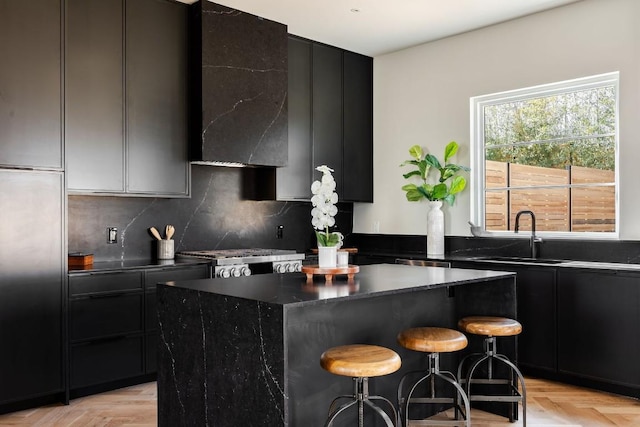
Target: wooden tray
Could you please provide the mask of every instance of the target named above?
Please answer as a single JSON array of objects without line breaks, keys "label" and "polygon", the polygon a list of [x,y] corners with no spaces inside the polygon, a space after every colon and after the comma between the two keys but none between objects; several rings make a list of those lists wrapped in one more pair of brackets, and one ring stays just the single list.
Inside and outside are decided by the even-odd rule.
[{"label": "wooden tray", "polygon": [[[347,252],[351,254],[355,254],[358,253],[358,249],[356,248],[341,248],[336,251],[342,251]],[[316,254],[318,253],[318,249],[316,248],[312,248],[311,251],[312,253]]]},{"label": "wooden tray", "polygon": [[306,274],[307,282],[313,282],[313,275],[324,275],[326,283],[332,283],[334,275],[347,275],[348,281],[353,281],[354,275],[359,272],[359,266],[355,265],[349,265],[345,267],[325,268],[321,268],[317,265],[303,265],[301,271]]},{"label": "wooden tray", "polygon": [[68,267],[83,267],[92,266],[93,262],[93,254],[83,253],[68,253]]}]

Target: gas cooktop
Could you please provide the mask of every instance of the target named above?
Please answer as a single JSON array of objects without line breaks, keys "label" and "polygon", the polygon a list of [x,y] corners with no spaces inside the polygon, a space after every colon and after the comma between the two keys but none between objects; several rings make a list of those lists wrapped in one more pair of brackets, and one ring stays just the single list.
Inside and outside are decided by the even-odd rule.
[{"label": "gas cooktop", "polygon": [[306,256],[302,253],[298,253],[294,250],[278,249],[250,248],[248,249],[231,249],[211,250],[183,251],[177,252],[175,256],[182,257],[193,257],[211,259],[214,265],[249,264],[277,262],[282,261],[303,260]]},{"label": "gas cooktop", "polygon": [[247,249],[230,249],[210,250],[188,251],[181,251],[177,253],[186,256],[193,256],[205,258],[219,259],[220,258],[233,258],[256,257],[263,257],[296,254],[296,251],[292,250],[255,248],[251,248]]},{"label": "gas cooktop", "polygon": [[176,258],[191,258],[210,259],[214,268],[214,276],[223,278],[245,276],[250,275],[254,272],[267,273],[276,273],[297,272],[301,271],[302,262],[305,258],[305,253],[298,253],[294,250],[253,248],[247,249],[229,249],[213,250],[181,251],[176,253]]}]

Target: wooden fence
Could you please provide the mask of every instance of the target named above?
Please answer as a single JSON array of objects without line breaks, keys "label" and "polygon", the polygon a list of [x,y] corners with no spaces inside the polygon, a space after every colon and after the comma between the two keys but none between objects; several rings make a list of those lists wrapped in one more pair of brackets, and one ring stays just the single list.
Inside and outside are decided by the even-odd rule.
[{"label": "wooden fence", "polygon": [[[532,210],[536,216],[536,229],[545,231],[604,232],[615,232],[615,187],[606,186],[579,188],[569,188],[568,184],[603,183],[615,182],[614,172],[596,169],[573,166],[569,169],[558,169],[490,161],[485,162],[485,219],[486,229],[490,231],[514,230],[516,212],[523,210]],[[562,185],[567,188],[528,188],[504,190],[505,187],[522,187],[549,186]],[[521,217],[521,230],[530,230],[530,217]]]}]

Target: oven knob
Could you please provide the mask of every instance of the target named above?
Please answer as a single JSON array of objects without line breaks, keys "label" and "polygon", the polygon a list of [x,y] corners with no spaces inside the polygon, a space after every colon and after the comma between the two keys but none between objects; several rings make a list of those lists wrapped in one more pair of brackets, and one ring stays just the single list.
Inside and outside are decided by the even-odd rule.
[{"label": "oven knob", "polygon": [[292,265],[292,271],[296,272],[300,272],[302,271],[301,267],[302,267],[301,263],[297,262]]},{"label": "oven knob", "polygon": [[241,271],[241,275],[248,276],[252,275],[251,274],[251,271],[249,267],[243,267],[239,270]]},{"label": "oven knob", "polygon": [[239,277],[241,276],[241,272],[240,268],[234,267],[233,266],[230,270],[230,275],[234,277]]},{"label": "oven knob", "polygon": [[285,272],[289,272],[292,271],[292,265],[290,263],[286,263],[284,266],[284,270]]},{"label": "oven knob", "polygon": [[284,271],[283,264],[276,264],[274,267],[275,272],[278,273],[283,273]]},{"label": "oven knob", "polygon": [[229,270],[225,268],[223,268],[219,270],[218,275],[221,278],[229,278],[230,276],[231,275]]}]

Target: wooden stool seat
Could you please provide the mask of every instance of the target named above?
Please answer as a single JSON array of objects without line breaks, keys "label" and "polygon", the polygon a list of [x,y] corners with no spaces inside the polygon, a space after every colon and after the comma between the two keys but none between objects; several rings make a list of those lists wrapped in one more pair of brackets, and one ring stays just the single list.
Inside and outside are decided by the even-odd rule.
[{"label": "wooden stool seat", "polygon": [[[327,419],[324,426],[331,427],[334,421],[339,415],[352,406],[357,405],[358,413],[358,426],[364,426],[364,409],[366,405],[383,419],[387,427],[396,427],[397,412],[393,403],[383,396],[369,395],[369,377],[377,377],[393,373],[401,367],[401,358],[395,351],[381,346],[361,344],[353,344],[330,348],[321,355],[320,362],[321,367],[333,374],[352,377],[354,386],[352,395],[342,395],[337,397],[331,402]],[[388,406],[389,414],[374,402],[383,402]],[[337,406],[338,400],[348,399],[343,405]]]},{"label": "wooden stool seat", "polygon": [[481,316],[471,316],[460,319],[458,326],[461,330],[471,334],[487,336],[512,336],[520,334],[522,331],[522,325],[517,321],[513,319],[503,317]]},{"label": "wooden stool seat", "polygon": [[327,350],[321,355],[320,363],[322,368],[333,374],[352,377],[376,377],[390,374],[398,370],[401,366],[401,358],[395,351],[381,346],[360,344],[354,344],[335,347]]},{"label": "wooden stool seat", "polygon": [[397,337],[397,342],[405,348],[416,351],[434,353],[454,352],[465,348],[468,342],[466,337],[463,333],[451,329],[435,327],[419,327],[405,330],[399,333]]},{"label": "wooden stool seat", "polygon": [[[398,344],[407,349],[425,353],[428,360],[428,368],[423,371],[414,371],[406,373],[400,380],[397,391],[399,412],[400,417],[405,427],[412,425],[446,425],[471,427],[470,414],[470,403],[463,389],[454,374],[440,368],[440,353],[449,353],[461,350],[467,347],[468,341],[465,335],[459,331],[452,329],[437,327],[417,327],[407,329],[400,332],[397,337]],[[426,408],[417,412],[422,418],[412,418],[409,410],[419,405],[430,405],[431,410],[441,411],[444,405],[452,406],[455,410],[454,419],[438,420],[429,420],[424,418]],[[455,388],[456,393],[453,397],[448,394],[449,390],[441,389],[442,385]]]}]

